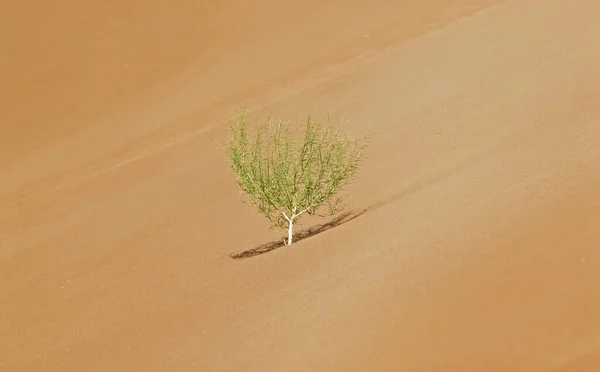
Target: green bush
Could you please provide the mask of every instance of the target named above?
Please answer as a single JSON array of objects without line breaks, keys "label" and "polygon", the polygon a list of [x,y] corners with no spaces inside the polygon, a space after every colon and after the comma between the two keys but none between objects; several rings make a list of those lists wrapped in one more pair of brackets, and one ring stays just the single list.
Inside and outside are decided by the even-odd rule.
[{"label": "green bush", "polygon": [[309,113],[305,123],[303,133],[294,135],[290,123],[285,123],[270,116],[259,119],[253,135],[248,134],[248,115],[244,112],[234,114],[229,123],[229,134],[226,150],[238,184],[248,197],[248,201],[270,220],[273,227],[287,228],[288,236],[284,243],[289,246],[293,241],[293,226],[304,213],[315,214],[321,207],[328,206],[331,216],[339,211],[340,199],[336,196],[354,175],[363,159],[366,146],[366,137],[351,141],[332,125],[330,115],[320,121]]}]

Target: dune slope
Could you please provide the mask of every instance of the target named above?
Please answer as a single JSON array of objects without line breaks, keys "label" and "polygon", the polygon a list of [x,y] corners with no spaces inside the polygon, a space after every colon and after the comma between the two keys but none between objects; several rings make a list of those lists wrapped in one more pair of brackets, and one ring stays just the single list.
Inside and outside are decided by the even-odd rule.
[{"label": "dune slope", "polygon": [[[165,4],[60,0],[51,4],[28,0],[0,8],[0,36],[5,53],[0,62],[0,127],[2,131],[0,157],[0,371],[540,371],[567,372],[599,370],[600,339],[600,51],[600,3],[592,0],[298,1],[172,1]],[[293,245],[242,261],[228,255],[280,238],[254,210],[239,202],[233,176],[216,141],[223,141],[229,111],[240,105],[269,109],[292,119],[307,109],[349,117],[351,134],[373,132],[368,161],[347,192],[353,220]]]}]

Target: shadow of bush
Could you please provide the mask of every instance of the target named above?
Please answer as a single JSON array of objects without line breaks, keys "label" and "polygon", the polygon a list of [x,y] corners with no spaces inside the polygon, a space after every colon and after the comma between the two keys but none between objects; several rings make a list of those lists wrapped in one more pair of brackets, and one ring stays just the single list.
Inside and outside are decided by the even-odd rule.
[{"label": "shadow of bush", "polygon": [[[319,224],[298,232],[293,235],[294,243],[321,233],[350,221],[358,217],[367,211],[366,209],[359,211],[352,211],[340,214],[328,222],[323,224]],[[282,240],[269,242],[250,249],[235,253],[230,254],[230,258],[238,260],[245,259],[264,254],[285,246],[283,239]]]}]

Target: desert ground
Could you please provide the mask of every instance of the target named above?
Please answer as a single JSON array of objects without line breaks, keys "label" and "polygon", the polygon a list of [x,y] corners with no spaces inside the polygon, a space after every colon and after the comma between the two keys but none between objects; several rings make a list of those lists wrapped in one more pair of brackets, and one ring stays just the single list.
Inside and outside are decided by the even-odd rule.
[{"label": "desert ground", "polygon": [[[21,0],[0,4],[0,178],[0,372],[126,371],[258,371],[555,372],[600,371],[600,3],[596,0],[262,0],[252,1],[183,0],[163,1]],[[343,192],[351,219],[292,245],[244,259],[229,256],[280,239],[284,232],[270,230],[267,219],[239,200],[239,190],[222,148],[232,110],[244,106],[259,114],[265,108],[283,118],[301,121],[306,111],[348,118],[351,136],[372,133],[367,158],[355,181]],[[305,219],[301,229],[329,222],[327,218]]]}]

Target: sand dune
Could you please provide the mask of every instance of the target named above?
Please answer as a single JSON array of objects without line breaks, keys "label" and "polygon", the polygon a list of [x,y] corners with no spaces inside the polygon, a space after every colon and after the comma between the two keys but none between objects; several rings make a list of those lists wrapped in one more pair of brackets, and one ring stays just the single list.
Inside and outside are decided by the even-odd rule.
[{"label": "sand dune", "polygon": [[[3,56],[0,60],[0,127],[2,131],[0,156],[0,371],[532,371],[567,372],[600,370],[600,38],[600,2],[589,0],[268,1],[103,2],[63,0],[50,4],[29,0],[1,6],[0,23]],[[240,261],[228,256],[279,238],[260,215],[242,203],[224,155],[214,142],[223,140],[230,110],[243,104],[260,112],[264,106],[292,120],[307,109],[349,117],[351,134],[373,132],[368,161],[347,192],[349,210],[358,217],[291,246]]]}]

